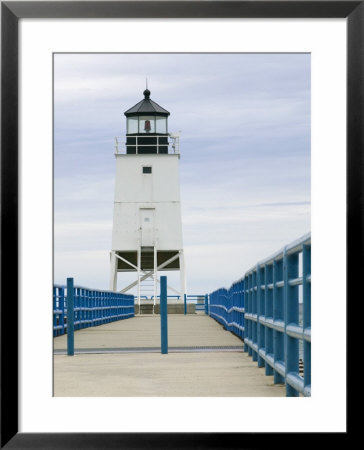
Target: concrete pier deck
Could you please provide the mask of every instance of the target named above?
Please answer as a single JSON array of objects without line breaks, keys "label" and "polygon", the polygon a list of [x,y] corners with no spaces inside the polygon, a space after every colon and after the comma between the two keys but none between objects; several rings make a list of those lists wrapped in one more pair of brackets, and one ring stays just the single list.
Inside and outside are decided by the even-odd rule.
[{"label": "concrete pier deck", "polygon": [[216,396],[229,397],[274,397],[285,396],[285,385],[273,385],[273,376],[265,376],[264,368],[259,368],[246,353],[242,352],[243,342],[211,318],[201,314],[192,315],[168,314],[168,337],[169,353],[163,356],[158,349],[160,345],[160,315],[139,315],[133,318],[81,330],[75,332],[75,356],[65,355],[67,336],[54,337],[54,396],[97,397],[147,397],[152,396],[163,397],[212,397]]}]

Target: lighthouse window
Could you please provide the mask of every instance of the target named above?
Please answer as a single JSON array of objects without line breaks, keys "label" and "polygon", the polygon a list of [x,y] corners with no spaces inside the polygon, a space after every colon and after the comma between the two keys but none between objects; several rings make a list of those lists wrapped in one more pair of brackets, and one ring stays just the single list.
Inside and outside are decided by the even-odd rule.
[{"label": "lighthouse window", "polygon": [[150,166],[143,166],[143,173],[147,174],[151,174],[152,172],[152,167]]},{"label": "lighthouse window", "polygon": [[166,134],[167,132],[167,119],[164,117],[156,117],[156,132]]},{"label": "lighthouse window", "polygon": [[138,133],[138,118],[136,117],[129,117],[127,121],[127,133],[129,134]]},{"label": "lighthouse window", "polygon": [[152,116],[140,116],[139,119],[139,133],[155,133],[155,118]]}]

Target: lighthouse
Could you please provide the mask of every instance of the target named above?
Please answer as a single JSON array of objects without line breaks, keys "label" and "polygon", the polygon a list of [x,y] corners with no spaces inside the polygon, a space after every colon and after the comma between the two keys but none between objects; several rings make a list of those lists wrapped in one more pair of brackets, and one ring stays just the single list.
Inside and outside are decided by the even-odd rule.
[{"label": "lighthouse", "polygon": [[112,239],[110,281],[110,289],[116,292],[118,273],[135,272],[136,280],[118,290],[125,293],[137,287],[137,300],[140,308],[141,298],[148,297],[155,307],[159,280],[158,271],[180,271],[180,286],[179,291],[169,286],[172,291],[183,299],[186,289],[182,235],[179,172],[179,134],[168,133],[168,118],[170,113],[150,98],[151,93],[148,88],[143,91],[144,98],[124,113],[126,117],[126,135],[123,144],[117,137],[115,143],[116,171]]}]

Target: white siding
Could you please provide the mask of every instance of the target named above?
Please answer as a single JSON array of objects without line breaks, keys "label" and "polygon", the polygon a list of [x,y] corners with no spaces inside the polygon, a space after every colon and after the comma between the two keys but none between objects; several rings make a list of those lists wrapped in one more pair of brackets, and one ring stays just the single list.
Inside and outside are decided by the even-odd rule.
[{"label": "white siding", "polygon": [[[116,155],[116,170],[114,216],[112,250],[137,250],[137,240],[141,238],[141,209],[154,209],[154,219],[155,229],[153,233],[158,242],[158,250],[177,250],[182,249],[182,236],[180,202],[179,175],[179,155],[173,154],[166,155]],[[152,166],[152,174],[143,174],[143,166]]]}]

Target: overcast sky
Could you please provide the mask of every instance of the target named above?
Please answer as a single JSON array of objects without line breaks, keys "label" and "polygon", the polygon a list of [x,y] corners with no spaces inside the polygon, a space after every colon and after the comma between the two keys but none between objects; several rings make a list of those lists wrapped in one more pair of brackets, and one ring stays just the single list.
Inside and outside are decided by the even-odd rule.
[{"label": "overcast sky", "polygon": [[[97,289],[109,289],[109,254],[111,247],[115,174],[114,137],[125,135],[126,121],[123,113],[142,99],[146,76],[152,99],[169,111],[169,132],[181,131],[180,146],[181,155],[180,164],[182,222],[188,293],[208,293],[220,287],[228,287],[254,265],[285,245],[310,231],[310,56],[306,54],[56,54],[54,58],[54,283],[64,284],[67,277],[74,276],[76,284]],[[173,287],[179,288],[179,273],[164,272]],[[118,274],[118,288],[135,279],[135,275]]]}]

